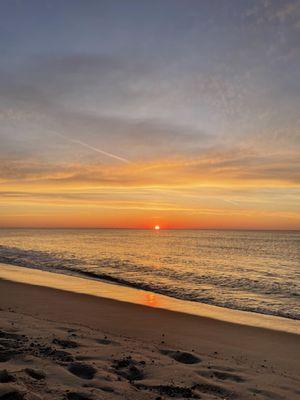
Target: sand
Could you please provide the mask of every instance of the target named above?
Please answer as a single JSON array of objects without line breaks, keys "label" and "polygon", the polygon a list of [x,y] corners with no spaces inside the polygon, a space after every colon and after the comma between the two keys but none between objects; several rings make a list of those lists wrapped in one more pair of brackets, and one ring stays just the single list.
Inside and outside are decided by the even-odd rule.
[{"label": "sand", "polygon": [[1,279],[0,287],[0,399],[131,399],[160,399],[177,398],[222,399],[300,399],[299,361],[300,335],[222,321],[210,318],[191,315],[72,292],[9,281]]}]

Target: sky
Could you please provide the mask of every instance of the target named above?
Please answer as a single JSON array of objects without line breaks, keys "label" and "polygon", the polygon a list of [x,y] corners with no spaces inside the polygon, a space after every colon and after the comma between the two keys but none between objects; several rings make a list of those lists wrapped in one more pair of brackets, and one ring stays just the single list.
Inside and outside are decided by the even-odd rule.
[{"label": "sky", "polygon": [[150,228],[157,224],[164,228],[281,229],[300,229],[300,0],[107,0],[1,0],[0,8],[0,227],[97,227]]}]

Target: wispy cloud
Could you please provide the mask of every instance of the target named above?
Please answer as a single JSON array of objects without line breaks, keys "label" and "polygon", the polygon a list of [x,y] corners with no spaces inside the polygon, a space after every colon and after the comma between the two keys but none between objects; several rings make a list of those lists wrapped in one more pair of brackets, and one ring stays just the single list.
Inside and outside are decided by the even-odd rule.
[{"label": "wispy cloud", "polygon": [[[3,160],[0,172],[0,179],[5,180],[8,185],[18,182],[23,185],[44,183],[60,185],[94,185],[139,187],[160,186],[170,187],[208,184],[208,182],[221,187],[228,185],[242,186],[246,183],[254,185],[265,185],[269,186],[275,183],[285,184],[289,187],[300,185],[300,172],[297,152],[288,151],[284,153],[276,151],[265,154],[264,150],[253,147],[217,148],[208,149],[200,155],[178,155],[136,161],[132,163],[114,154],[109,156],[122,162],[122,164],[109,163],[105,164],[94,159],[90,162],[71,161],[53,162],[35,159]],[[103,154],[103,150],[91,148],[88,144],[88,148],[97,153]],[[75,140],[75,144],[86,147],[86,145]]]}]

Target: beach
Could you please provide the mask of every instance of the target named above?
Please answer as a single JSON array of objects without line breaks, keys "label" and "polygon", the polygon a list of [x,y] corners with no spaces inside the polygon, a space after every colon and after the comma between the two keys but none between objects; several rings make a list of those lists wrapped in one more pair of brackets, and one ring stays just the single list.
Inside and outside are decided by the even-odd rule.
[{"label": "beach", "polygon": [[300,400],[300,117],[300,0],[155,0],[51,0],[1,0],[0,6],[0,400],[161,400],[178,399],[223,400]]},{"label": "beach", "polygon": [[[158,399],[181,398],[218,399],[299,399],[299,362],[300,335],[293,333],[219,320],[215,318],[178,312],[92,295],[5,279],[0,279],[0,378],[1,382],[0,399]],[[61,275],[61,281],[67,282],[69,277]]]}]

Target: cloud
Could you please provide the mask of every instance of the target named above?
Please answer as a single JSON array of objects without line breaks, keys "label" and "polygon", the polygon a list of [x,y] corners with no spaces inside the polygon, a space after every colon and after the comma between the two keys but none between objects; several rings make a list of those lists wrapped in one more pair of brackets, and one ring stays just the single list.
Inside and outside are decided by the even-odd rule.
[{"label": "cloud", "polygon": [[244,15],[250,18],[255,17],[258,24],[275,21],[281,23],[289,23],[291,27],[297,29],[300,19],[300,5],[298,0],[291,1],[287,1],[261,0],[252,7],[245,10]]},{"label": "cloud", "polygon": [[[244,179],[248,182],[285,182],[289,185],[299,185],[299,171],[296,160],[299,156],[299,132],[296,125],[292,130],[288,124],[273,131],[269,126],[269,120],[275,118],[273,110],[267,112],[261,109],[254,122],[260,121],[268,127],[245,134],[243,125],[240,132],[226,132],[221,135],[206,131],[194,125],[156,118],[135,118],[128,114],[123,114],[112,108],[110,113],[104,112],[101,108],[97,111],[78,107],[72,102],[67,104],[73,83],[78,91],[88,82],[105,91],[113,79],[121,82],[124,76],[127,80],[122,85],[123,95],[129,98],[128,80],[146,76],[150,72],[141,62],[131,66],[119,58],[108,56],[73,55],[32,61],[32,68],[13,74],[5,73],[0,80],[0,94],[4,101],[0,114],[1,124],[0,132],[1,142],[0,156],[2,160],[0,174],[2,181],[54,185],[104,185],[108,186],[197,185],[209,180],[221,186],[222,182],[234,182],[239,186]],[[224,92],[224,97],[218,102],[229,103],[228,113],[233,105],[229,101],[234,95],[222,80],[211,75],[208,80],[201,78],[191,91],[193,97],[197,91],[204,91],[210,99]],[[124,161],[124,165],[114,165],[114,161]],[[126,165],[126,161],[132,161],[133,165]],[[112,92],[107,92],[108,98]]]},{"label": "cloud", "polygon": [[221,187],[232,185],[240,187],[246,184],[259,186],[282,185],[289,187],[298,187],[300,183],[300,174],[297,155],[293,153],[286,153],[284,157],[279,153],[271,153],[267,154],[254,148],[219,149],[209,149],[200,156],[187,157],[177,156],[144,160],[130,164],[105,164],[97,162],[91,163],[71,163],[67,162],[61,163],[47,163],[43,161],[37,161],[23,160],[13,161],[9,159],[2,161],[2,167],[0,173],[0,179],[7,185],[41,185],[60,188],[66,185],[73,187],[77,186],[84,187],[92,185],[96,187],[151,187],[155,186],[170,187],[182,186],[182,187],[207,185],[209,182],[213,185]]},{"label": "cloud", "polygon": [[[18,68],[15,72],[1,71],[0,76],[0,95],[2,102],[0,113],[1,126],[0,131],[2,147],[0,154],[15,151],[18,156],[21,152],[46,158],[55,156],[59,158],[74,158],[74,146],[67,145],[66,141],[57,141],[57,137],[53,138],[50,133],[54,131],[73,140],[118,156],[124,159],[158,157],[163,154],[192,152],[205,147],[216,140],[216,135],[209,134],[200,128],[184,122],[180,124],[164,119],[145,117],[141,118],[120,112],[116,108],[120,100],[127,104],[139,102],[139,94],[131,95],[130,82],[146,79],[150,67],[141,62],[128,63],[127,59],[109,56],[75,55],[46,58],[41,60],[33,59],[20,72]],[[84,99],[85,93],[89,96],[96,89],[100,91],[100,96],[104,102],[117,101],[116,106],[110,106],[110,111],[102,111],[100,99]],[[75,105],[77,96],[85,103],[91,104],[94,108],[99,104],[98,111],[81,108],[79,103]],[[88,158],[92,157],[90,152],[82,152]],[[79,151],[75,150],[76,157]],[[159,96],[160,92],[154,95]]]},{"label": "cloud", "polygon": [[282,4],[277,5],[279,6],[273,8],[273,12],[272,10],[269,15],[270,20],[275,19],[279,20],[281,22],[285,22],[291,20],[296,19],[300,17],[300,5],[298,1],[296,1],[290,2],[286,1]]}]

